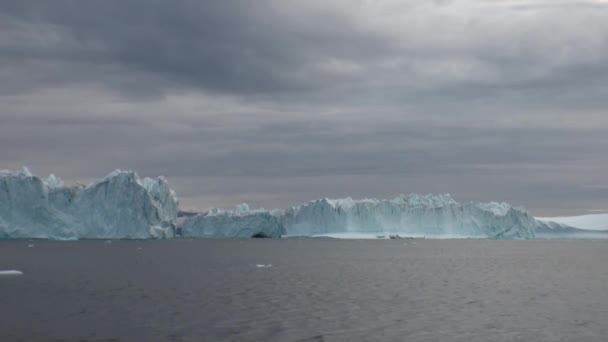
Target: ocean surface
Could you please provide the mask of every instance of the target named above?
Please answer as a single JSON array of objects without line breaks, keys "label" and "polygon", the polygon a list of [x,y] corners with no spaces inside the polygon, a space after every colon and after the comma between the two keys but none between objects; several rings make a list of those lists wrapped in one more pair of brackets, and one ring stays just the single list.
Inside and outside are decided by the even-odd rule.
[{"label": "ocean surface", "polygon": [[517,241],[465,240],[415,240],[253,239],[241,240],[92,241],[59,242],[39,241],[0,241],[0,270],[19,270],[24,274],[0,276],[0,341],[436,341],[608,341],[608,240],[539,240]]}]

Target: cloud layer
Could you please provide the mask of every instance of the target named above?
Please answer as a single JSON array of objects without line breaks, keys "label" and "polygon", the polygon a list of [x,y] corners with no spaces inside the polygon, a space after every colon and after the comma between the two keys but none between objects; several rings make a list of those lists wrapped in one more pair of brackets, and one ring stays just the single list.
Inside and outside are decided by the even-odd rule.
[{"label": "cloud layer", "polygon": [[393,0],[327,1],[110,1],[0,1],[0,168],[16,168],[25,163],[41,174],[53,172],[73,181],[86,181],[117,168],[132,168],[145,175],[166,174],[180,195],[185,208],[232,205],[244,201],[268,207],[282,207],[323,196],[392,196],[402,192],[450,192],[460,200],[503,200],[526,206],[538,215],[569,214],[608,207],[608,160],[605,155],[608,139],[608,4],[601,1],[400,1]]}]

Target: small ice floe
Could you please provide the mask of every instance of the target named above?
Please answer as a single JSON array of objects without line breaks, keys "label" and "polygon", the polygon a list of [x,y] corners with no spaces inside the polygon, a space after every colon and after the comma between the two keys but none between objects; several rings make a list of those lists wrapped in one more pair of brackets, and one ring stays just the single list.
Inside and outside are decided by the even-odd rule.
[{"label": "small ice floe", "polygon": [[18,276],[23,275],[23,272],[16,270],[0,270],[0,276]]},{"label": "small ice floe", "polygon": [[105,242],[106,244],[110,244],[113,242],[110,240],[106,240]]},{"label": "small ice floe", "polygon": [[142,247],[138,247],[137,250],[142,250]]},{"label": "small ice floe", "polygon": [[35,246],[34,244],[29,244],[27,247],[31,248]]},{"label": "small ice floe", "polygon": [[272,267],[272,264],[256,264],[256,267],[259,268],[267,268]]}]

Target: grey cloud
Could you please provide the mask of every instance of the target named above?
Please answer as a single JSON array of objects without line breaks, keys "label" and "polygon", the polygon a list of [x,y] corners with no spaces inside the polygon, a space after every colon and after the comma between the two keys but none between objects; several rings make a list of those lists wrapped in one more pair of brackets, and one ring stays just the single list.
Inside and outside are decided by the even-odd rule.
[{"label": "grey cloud", "polygon": [[570,2],[540,2],[422,1],[404,2],[388,0],[374,2],[330,1],[86,1],[0,1],[0,169],[26,163],[39,173],[53,172],[75,181],[101,176],[115,168],[134,168],[144,175],[166,174],[187,206],[228,205],[247,200],[267,207],[282,206],[324,196],[392,196],[400,192],[452,192],[458,199],[507,200],[545,214],[582,212],[587,208],[608,207],[606,160],[608,117],[603,113],[608,103],[608,14],[599,2],[576,7]]},{"label": "grey cloud", "polygon": [[[30,42],[15,44],[13,57],[55,63],[89,67],[111,86],[119,86],[123,92],[149,88],[146,77],[153,78],[153,84],[166,90],[181,86],[198,87],[211,91],[273,96],[296,93],[288,99],[298,98],[304,92],[326,91],[338,87],[350,87],[350,82],[363,83],[366,89],[376,85],[384,85],[402,93],[428,86],[451,86],[458,92],[469,84],[481,86],[510,83],[539,82],[581,62],[589,66],[602,67],[608,52],[608,45],[603,31],[575,28],[576,18],[585,18],[586,9],[573,12],[560,6],[532,21],[523,19],[506,8],[474,11],[461,17],[449,11],[445,21],[429,15],[433,6],[403,7],[404,19],[398,20],[385,13],[386,21],[402,27],[402,31],[378,28],[379,23],[359,22],[350,16],[365,11],[360,5],[337,2],[340,6],[318,6],[314,11],[292,2],[262,1],[254,3],[242,1],[220,2],[198,1],[148,2],[144,5],[138,1],[90,1],[85,6],[77,1],[38,2],[25,0],[18,5],[0,4],[6,16],[16,22],[8,26],[8,32],[19,31],[14,35]],[[475,14],[490,14],[501,11],[513,18],[513,24],[492,24],[493,18],[475,18]],[[120,76],[123,69],[129,70],[131,76],[141,73],[140,82],[129,83]],[[578,14],[563,24],[551,14]],[[85,71],[54,75],[56,79],[77,77]],[[605,29],[602,16],[595,14],[588,19]],[[416,15],[428,15],[429,23],[417,23]],[[592,61],[589,54],[576,54],[585,50],[599,54]],[[458,7],[457,1],[437,7]],[[565,84],[559,80],[549,79],[554,84]],[[56,65],[59,70],[66,70],[66,65]],[[106,80],[105,72],[112,74],[112,78]],[[562,35],[557,42],[554,35]]]},{"label": "grey cloud", "polygon": [[100,68],[109,65],[147,73],[178,85],[199,86],[209,90],[251,93],[263,93],[307,88],[313,86],[306,74],[299,74],[309,61],[312,53],[323,54],[324,48],[343,53],[365,51],[357,46],[358,41],[348,34],[348,24],[328,14],[326,21],[307,24],[305,32],[289,25],[276,11],[271,1],[247,2],[210,2],[188,1],[169,2],[159,1],[143,4],[138,1],[95,1],[87,3],[86,8],[80,2],[66,1],[47,3],[25,1],[18,6],[3,9],[5,13],[12,13],[18,20],[15,26],[18,30],[24,26],[37,33],[54,30],[51,35],[58,39],[58,47],[49,47],[46,42],[32,42],[26,51],[15,51],[13,58],[22,58],[19,52],[35,59],[64,61],[70,59]]}]

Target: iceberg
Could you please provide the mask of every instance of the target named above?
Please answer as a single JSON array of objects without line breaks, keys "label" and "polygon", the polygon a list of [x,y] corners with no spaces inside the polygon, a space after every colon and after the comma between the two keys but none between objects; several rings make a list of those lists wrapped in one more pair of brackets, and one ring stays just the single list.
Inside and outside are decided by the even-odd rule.
[{"label": "iceberg", "polygon": [[280,219],[282,215],[277,215],[277,211],[267,211],[262,209],[256,210],[250,210],[247,204],[238,205],[236,211],[225,211],[218,209],[214,209],[206,213],[186,218],[181,225],[182,237],[201,238],[244,238],[255,237],[278,238],[286,234]]},{"label": "iceberg", "polygon": [[567,217],[537,217],[536,236],[543,239],[561,239],[565,238],[588,239],[603,239],[608,238],[608,214],[591,214],[587,215],[583,215]]},{"label": "iceberg", "polygon": [[83,239],[140,239],[173,237],[178,209],[178,199],[163,177],[155,179],[145,178],[141,180],[135,172],[116,170],[104,178],[89,185],[67,187],[58,177],[51,175],[45,181],[33,175],[26,167],[21,172],[0,171],[0,238],[31,238],[64,240]]},{"label": "iceberg", "polygon": [[24,168],[21,172],[0,171],[0,238],[31,238],[64,240],[79,239],[134,239],[171,238],[178,235],[188,238],[219,238],[348,236],[457,238],[526,239],[535,237],[535,230],[543,231],[563,227],[556,223],[543,223],[534,219],[524,208],[514,207],[506,203],[458,203],[448,194],[422,196],[415,194],[401,195],[393,199],[320,199],[284,210],[250,209],[247,204],[241,204],[234,210],[213,209],[204,213],[182,213],[178,222],[178,198],[164,177],[139,179],[135,172],[117,170],[100,180],[89,185],[67,186],[54,174],[43,180]]},{"label": "iceberg", "polygon": [[514,207],[505,203],[457,203],[449,194],[420,196],[415,194],[399,196],[391,200],[368,199],[356,200],[349,198],[333,200],[329,199],[320,199],[284,210],[249,210],[248,206],[242,206],[233,211],[212,210],[208,213],[186,218],[182,225],[184,237],[251,237],[258,236],[277,237],[281,236],[296,237],[325,236],[336,234],[379,234],[384,235],[446,237],[454,236],[476,238],[534,238],[536,221],[525,209]]},{"label": "iceberg", "polygon": [[292,208],[286,211],[282,218],[288,235],[296,236],[338,233],[355,233],[396,234],[408,236],[456,236],[478,238],[534,238],[535,220],[522,208],[516,208],[504,203],[458,203],[448,194],[420,196],[416,194],[401,195],[391,200],[366,199],[357,201],[350,198],[339,200],[320,199],[301,206]]},{"label": "iceberg", "polygon": [[582,215],[566,217],[537,217],[536,219],[541,222],[546,223],[550,225],[556,226],[557,225],[561,226],[593,231],[608,231],[608,214],[589,214],[585,215]]}]

